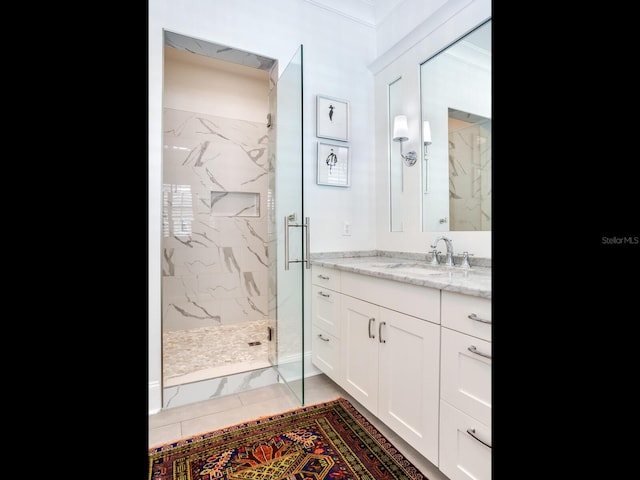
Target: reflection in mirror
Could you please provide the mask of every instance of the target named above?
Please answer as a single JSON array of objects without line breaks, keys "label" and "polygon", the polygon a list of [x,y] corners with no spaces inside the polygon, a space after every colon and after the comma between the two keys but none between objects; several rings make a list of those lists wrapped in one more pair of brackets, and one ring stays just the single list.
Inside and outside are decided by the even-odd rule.
[{"label": "reflection in mirror", "polygon": [[491,231],[491,21],[488,21],[420,65],[420,77],[422,122],[430,122],[431,144],[423,146],[422,177],[422,230],[426,232],[439,231]]},{"label": "reflection in mirror", "polygon": [[398,79],[388,85],[388,137],[390,193],[390,232],[403,232],[403,163],[397,141],[393,142],[394,117],[401,114],[402,77]]},{"label": "reflection in mirror", "polygon": [[491,120],[480,116],[454,109],[449,109],[448,118],[449,146],[449,186],[450,208],[450,230],[457,231],[480,231],[491,230]]}]

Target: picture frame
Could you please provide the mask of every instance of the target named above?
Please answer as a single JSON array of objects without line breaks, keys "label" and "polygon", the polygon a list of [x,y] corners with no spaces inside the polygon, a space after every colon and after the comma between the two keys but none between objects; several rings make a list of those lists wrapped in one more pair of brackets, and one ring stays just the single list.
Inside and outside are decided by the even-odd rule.
[{"label": "picture frame", "polygon": [[316,100],[316,136],[323,138],[341,141],[349,141],[349,114],[350,106],[348,101],[341,99],[324,95],[317,95]]},{"label": "picture frame", "polygon": [[317,142],[317,184],[321,185],[345,187],[350,187],[350,150],[348,146],[341,144],[323,142]]}]

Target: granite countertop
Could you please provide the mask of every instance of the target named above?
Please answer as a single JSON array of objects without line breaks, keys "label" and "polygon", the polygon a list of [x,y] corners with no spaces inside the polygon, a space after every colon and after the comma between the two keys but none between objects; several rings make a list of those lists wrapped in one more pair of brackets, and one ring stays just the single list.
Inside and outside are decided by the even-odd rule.
[{"label": "granite countertop", "polygon": [[465,269],[458,266],[462,263],[460,257],[454,256],[456,267],[447,267],[443,264],[434,267],[429,265],[430,255],[409,253],[381,251],[359,251],[355,252],[332,252],[311,254],[311,264],[371,276],[422,286],[491,299],[491,272],[490,259],[475,258],[471,256],[471,269]]}]

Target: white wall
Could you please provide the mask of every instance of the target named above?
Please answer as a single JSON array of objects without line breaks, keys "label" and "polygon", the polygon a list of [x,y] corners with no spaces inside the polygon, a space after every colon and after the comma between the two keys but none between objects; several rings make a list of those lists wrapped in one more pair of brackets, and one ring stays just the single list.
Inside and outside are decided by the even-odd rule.
[{"label": "white wall", "polygon": [[[371,26],[322,8],[310,0],[273,0],[266,2],[251,0],[180,0],[150,0],[148,4],[149,20],[149,279],[149,411],[158,411],[161,407],[161,324],[160,297],[162,146],[162,65],[164,30],[278,59],[281,71],[300,45],[304,45],[304,119],[303,142],[305,167],[304,190],[304,215],[311,217],[311,252],[380,249],[425,252],[432,238],[419,230],[419,213],[408,215],[417,219],[401,234],[390,234],[388,230],[388,196],[385,98],[380,97],[377,85],[374,93],[374,75],[386,67],[382,82],[394,68],[406,75],[408,92],[405,101],[410,121],[419,117],[419,82],[417,58],[433,53],[490,16],[491,0],[450,0],[434,13],[435,21],[424,20],[434,2],[424,7],[420,0],[407,0],[398,4],[403,10],[389,13],[389,23],[382,23],[378,37]],[[316,169],[315,98],[317,93],[350,100],[350,150],[352,173],[350,188],[319,186],[315,183]],[[490,256],[490,235],[466,239],[452,232],[455,246],[479,255]],[[343,221],[351,222],[352,236],[342,236]],[[427,36],[422,52],[412,52],[412,46]],[[419,199],[419,186],[417,177],[413,195]],[[419,138],[415,120],[411,137]],[[305,299],[305,315],[309,318],[309,301]],[[407,57],[394,62],[397,56],[406,53]],[[395,44],[395,38],[406,33],[405,37]]]},{"label": "white wall", "polygon": [[400,41],[410,32],[419,26],[425,19],[434,14],[442,5],[447,4],[449,0],[376,0],[377,31],[376,42],[378,55],[383,54]]}]

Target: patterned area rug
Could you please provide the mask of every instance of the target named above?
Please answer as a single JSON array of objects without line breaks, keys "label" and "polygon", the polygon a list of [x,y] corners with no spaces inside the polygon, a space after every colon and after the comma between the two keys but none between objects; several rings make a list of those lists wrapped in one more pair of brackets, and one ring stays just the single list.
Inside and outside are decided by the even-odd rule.
[{"label": "patterned area rug", "polygon": [[409,461],[344,398],[309,406],[185,439],[149,450],[149,480],[211,480],[215,479],[244,480],[343,480],[426,479],[424,475]]}]

